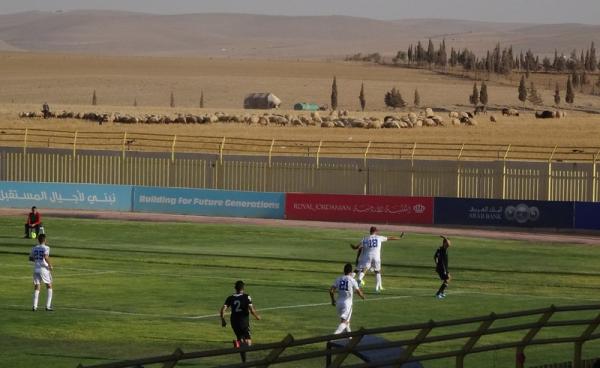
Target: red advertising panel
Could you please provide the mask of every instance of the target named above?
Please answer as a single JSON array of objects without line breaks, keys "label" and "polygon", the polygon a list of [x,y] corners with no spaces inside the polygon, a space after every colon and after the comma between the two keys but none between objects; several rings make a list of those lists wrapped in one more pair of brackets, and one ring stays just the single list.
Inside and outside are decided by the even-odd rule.
[{"label": "red advertising panel", "polygon": [[286,219],[298,220],[332,221],[349,222],[383,223],[404,224],[433,224],[433,210],[434,202],[432,197],[405,197],[381,196],[306,194],[288,193],[286,197]]}]

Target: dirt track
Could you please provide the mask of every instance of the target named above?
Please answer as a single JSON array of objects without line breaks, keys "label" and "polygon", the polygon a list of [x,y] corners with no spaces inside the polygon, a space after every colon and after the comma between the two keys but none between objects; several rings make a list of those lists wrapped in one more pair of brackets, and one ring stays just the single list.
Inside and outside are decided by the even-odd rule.
[{"label": "dirt track", "polygon": [[[42,214],[46,217],[81,218],[94,219],[107,219],[128,221],[185,222],[215,224],[235,224],[244,225],[319,228],[345,229],[366,230],[371,224],[307,221],[266,219],[217,217],[146,213],[81,211],[73,210],[44,210]],[[431,234],[438,235],[476,237],[483,238],[513,240],[521,240],[537,242],[572,243],[591,245],[600,245],[600,234],[561,233],[548,231],[521,230],[457,228],[451,228],[405,225],[381,225],[380,227],[386,231]],[[0,209],[0,216],[13,216],[26,215],[26,210],[16,209]]]}]

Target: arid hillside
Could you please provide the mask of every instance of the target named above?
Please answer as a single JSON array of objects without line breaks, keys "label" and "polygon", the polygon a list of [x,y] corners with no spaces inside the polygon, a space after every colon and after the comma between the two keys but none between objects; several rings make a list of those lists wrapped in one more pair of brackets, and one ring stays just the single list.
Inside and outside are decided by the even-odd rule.
[{"label": "arid hillside", "polygon": [[468,47],[476,51],[482,51],[493,47],[497,42],[514,45],[516,50],[532,49],[535,53],[552,54],[556,48],[568,54],[572,49],[587,47],[592,40],[600,44],[600,26],[573,24],[544,25],[505,23],[478,22],[472,21],[432,19],[416,19],[388,21],[339,16],[303,16],[299,17],[232,14],[157,15],[127,12],[82,10],[61,13],[35,12],[0,15],[0,50],[46,51],[100,54],[141,55],[194,55],[208,57],[263,58],[337,58],[358,52],[380,52],[390,55],[414,42],[430,38],[437,42],[446,39],[449,44],[457,48]]},{"label": "arid hillside", "polygon": [[[318,61],[215,59],[188,57],[125,57],[38,53],[0,53],[0,105],[42,103],[46,101],[52,105],[89,105],[95,89],[99,106],[132,106],[135,100],[139,107],[169,108],[171,91],[174,95],[176,108],[198,108],[201,91],[204,92],[206,109],[242,109],[244,95],[253,92],[272,92],[283,100],[282,109],[290,109],[296,102],[311,102],[329,105],[333,75],[337,76],[340,109],[358,110],[360,86],[364,83],[368,111],[385,111],[384,94],[392,88],[397,86],[408,105],[412,104],[414,90],[418,88],[422,106],[456,109],[466,108],[474,84],[471,80],[442,75],[426,70],[407,69],[355,63]],[[517,89],[518,75],[511,80],[489,81],[489,99],[491,107],[519,106]],[[548,81],[541,81],[542,75],[533,75],[545,103],[552,104],[555,81],[565,86],[566,76],[545,77]],[[574,108],[582,111],[600,108],[600,97],[578,94]]]}]

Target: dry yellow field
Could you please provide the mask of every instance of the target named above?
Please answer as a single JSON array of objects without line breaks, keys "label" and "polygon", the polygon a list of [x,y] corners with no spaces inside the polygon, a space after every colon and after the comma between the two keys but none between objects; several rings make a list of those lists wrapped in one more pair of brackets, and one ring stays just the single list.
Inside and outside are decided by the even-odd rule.
[{"label": "dry yellow field", "polygon": [[[414,88],[420,89],[422,105],[464,110],[472,87],[472,81],[440,75],[428,71],[334,62],[214,59],[187,58],[121,57],[19,53],[0,53],[0,128],[19,127],[70,130],[134,131],[186,135],[202,135],[275,139],[400,141],[546,145],[600,146],[600,115],[577,112],[569,113],[569,118],[561,120],[535,120],[532,112],[525,112],[522,118],[501,118],[495,125],[482,116],[478,127],[454,127],[389,130],[336,129],[244,126],[239,124],[223,124],[180,126],[157,126],[105,124],[101,127],[88,122],[57,120],[22,120],[17,118],[18,111],[38,111],[45,100],[54,110],[119,112],[141,115],[151,113],[169,114],[241,111],[244,94],[255,91],[271,91],[282,98],[284,110],[300,101],[328,103],[332,75],[338,76],[340,108],[350,110],[353,116],[364,115],[357,112],[360,84],[364,81],[367,95],[367,116],[382,116],[391,113],[384,108],[383,97],[386,90],[396,86],[402,91],[407,101],[411,101]],[[519,106],[516,88],[492,81],[489,87],[491,107]],[[600,108],[600,97],[578,95],[577,108]],[[206,110],[196,109],[201,89],[205,94]],[[97,90],[99,106],[90,106],[92,90]],[[175,93],[176,109],[168,108],[170,91]],[[542,90],[545,101],[551,101],[552,91]],[[138,107],[132,107],[134,98],[138,100]]]},{"label": "dry yellow field", "polygon": [[[360,84],[365,83],[368,110],[384,110],[384,93],[395,86],[399,88],[407,102],[412,103],[414,89],[419,88],[422,105],[431,107],[466,105],[472,88],[472,81],[437,74],[429,71],[340,62],[215,59],[156,57],[121,57],[19,53],[0,53],[0,104],[40,103],[47,101],[52,105],[84,105],[90,103],[93,89],[97,91],[99,105],[112,106],[131,106],[136,98],[140,107],[168,107],[170,93],[174,92],[177,107],[197,107],[201,90],[205,92],[206,108],[227,109],[241,108],[244,96],[251,92],[271,91],[283,100],[282,108],[290,108],[297,102],[329,103],[331,80],[334,75],[338,77],[340,109],[357,110]],[[519,105],[516,88],[503,84],[493,83],[489,86],[490,104],[494,106]],[[580,107],[600,105],[600,98],[580,95],[575,104]],[[544,101],[551,103],[553,90],[542,90]]]}]

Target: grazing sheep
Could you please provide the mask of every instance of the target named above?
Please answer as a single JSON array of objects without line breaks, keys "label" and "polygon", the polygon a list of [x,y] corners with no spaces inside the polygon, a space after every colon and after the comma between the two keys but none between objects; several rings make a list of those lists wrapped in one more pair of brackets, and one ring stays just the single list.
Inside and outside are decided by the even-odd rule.
[{"label": "grazing sheep", "polygon": [[431,127],[437,126],[436,122],[432,119],[430,118],[428,118],[424,120],[424,125]]},{"label": "grazing sheep", "polygon": [[436,124],[437,125],[442,126],[444,125],[444,121],[442,117],[437,115],[432,117],[431,116],[431,120],[433,120]]},{"label": "grazing sheep", "polygon": [[389,120],[383,124],[383,128],[392,129],[400,129],[401,127],[399,122],[394,120]]},{"label": "grazing sheep", "polygon": [[364,120],[358,119],[352,119],[350,123],[351,127],[356,128],[365,128],[367,125]]},{"label": "grazing sheep", "polygon": [[368,124],[367,128],[370,129],[378,129],[382,128],[383,124],[384,123],[380,120],[371,120]]},{"label": "grazing sheep", "polygon": [[554,112],[546,110],[544,111],[536,111],[535,113],[535,117],[538,119],[550,119],[555,117],[555,116]]},{"label": "grazing sheep", "polygon": [[255,115],[251,115],[249,119],[249,124],[258,124],[260,120],[260,118],[259,117]]},{"label": "grazing sheep", "polygon": [[514,116],[519,117],[520,115],[519,111],[515,109],[507,108],[503,108],[502,111],[502,115],[505,116]]}]

